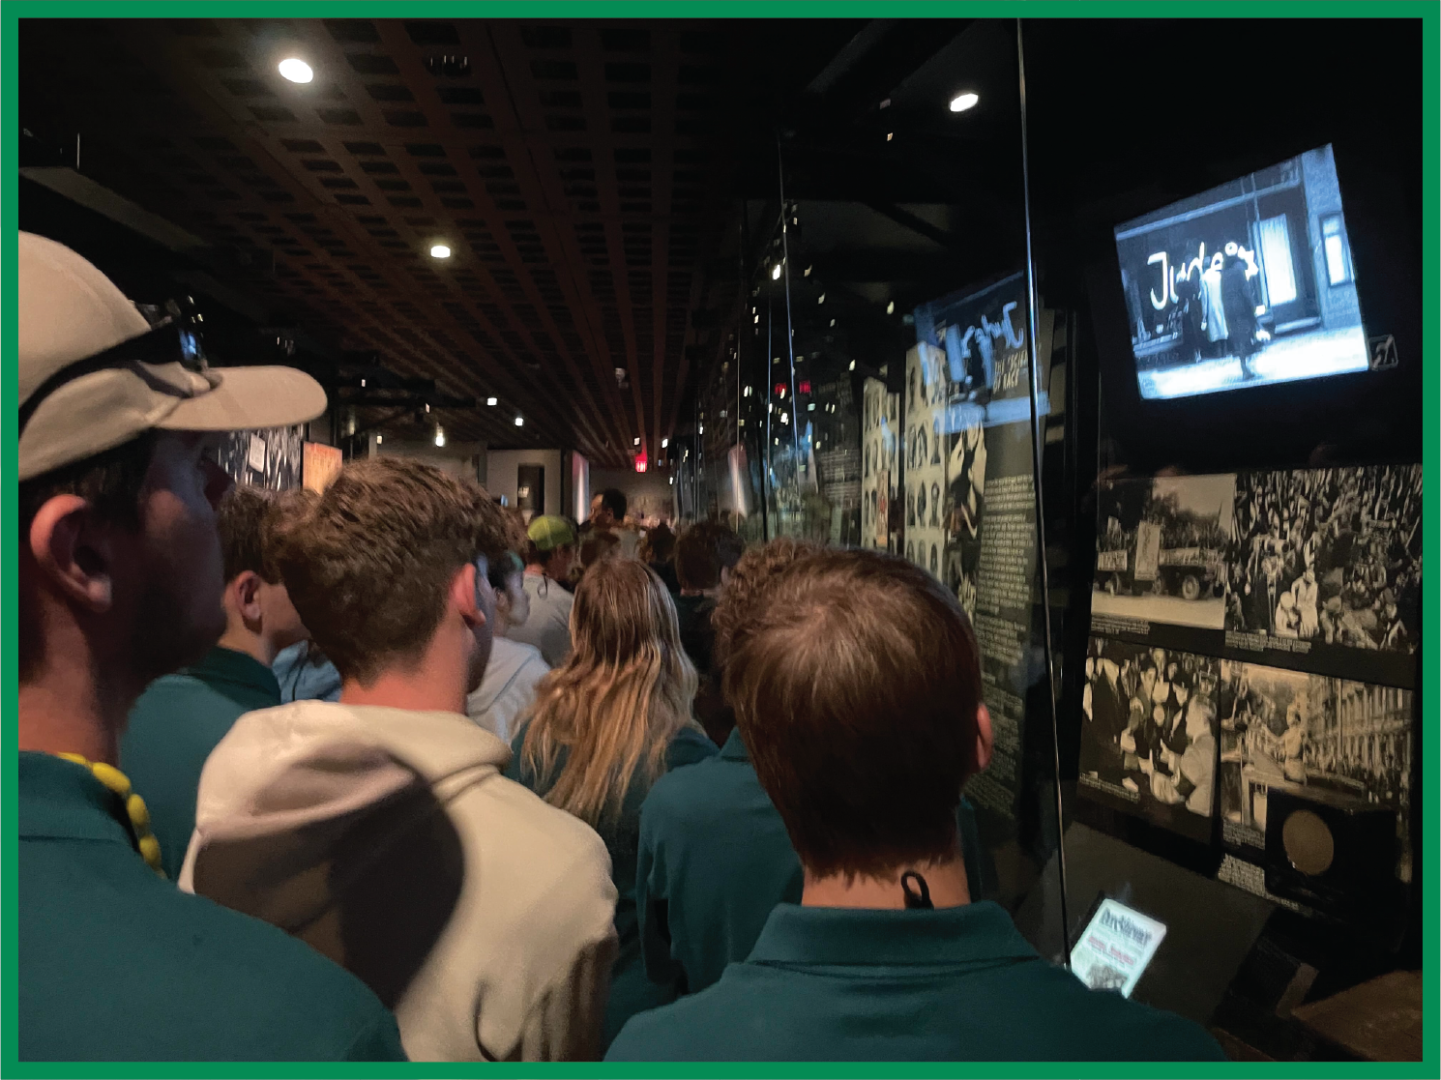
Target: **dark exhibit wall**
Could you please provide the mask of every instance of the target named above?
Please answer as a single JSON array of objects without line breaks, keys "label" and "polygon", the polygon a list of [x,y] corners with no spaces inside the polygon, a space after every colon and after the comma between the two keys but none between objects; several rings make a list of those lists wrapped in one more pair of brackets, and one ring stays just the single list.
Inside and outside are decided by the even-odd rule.
[{"label": "dark exhibit wall", "polygon": [[[1041,287],[1048,304],[1079,308],[1095,332],[1091,363],[1101,372],[1105,432],[1120,460],[1142,474],[1176,466],[1191,473],[1419,460],[1422,341],[1420,280],[1421,150],[1420,22],[1327,19],[1310,21],[1129,21],[1107,25],[1109,63],[1079,67],[1073,44],[1095,24],[1026,23],[1032,207]],[[1206,291],[1179,280],[1169,297],[1161,291],[1159,255],[1173,272],[1205,253],[1228,260],[1225,244],[1234,242],[1257,266],[1250,279],[1269,341],[1252,340],[1259,380],[1242,380],[1238,352],[1212,319],[1200,326]],[[1395,366],[1270,386],[1277,378],[1292,378],[1300,343],[1310,342],[1313,362],[1337,372],[1358,366],[1353,344],[1358,307],[1367,341],[1394,340]],[[1214,71],[1215,58],[1261,42],[1269,43],[1187,98],[1179,89],[1187,82],[1157,84],[1157,72]],[[1348,54],[1387,57],[1364,78],[1332,80],[1322,60],[1343,43]],[[1119,119],[1115,124],[1064,124],[1082,90],[1079,107]],[[1187,360],[1170,392],[1156,383],[1184,352]],[[1139,86],[1175,88],[1138,97]],[[1235,385],[1246,387],[1225,393],[1200,393]]]},{"label": "dark exhibit wall", "polygon": [[[1086,405],[1075,423],[1074,497],[1083,511],[1066,538],[1080,591],[1070,609],[1062,724],[1080,727],[1069,758],[1078,783],[1077,819],[1303,916],[1311,926],[1290,944],[1322,968],[1340,963],[1322,942],[1367,938],[1364,965],[1394,965],[1419,882],[1413,834],[1420,781],[1418,707],[1422,556],[1420,220],[1420,24],[1321,20],[1300,23],[1140,22],[1115,26],[1114,64],[1086,76],[1086,106],[1124,120],[1061,131],[1063,77],[1078,70],[1072,48],[1055,25],[1027,24],[1033,188],[1038,283],[1048,305],[1074,306],[1085,329],[1073,374]],[[1206,83],[1194,102],[1161,94],[1158,110],[1135,110],[1135,90],[1165,41],[1167,70],[1198,70],[1242,41],[1286,42]],[[1336,86],[1317,76],[1317,59],[1342,38],[1359,51],[1393,58],[1376,77]]]}]

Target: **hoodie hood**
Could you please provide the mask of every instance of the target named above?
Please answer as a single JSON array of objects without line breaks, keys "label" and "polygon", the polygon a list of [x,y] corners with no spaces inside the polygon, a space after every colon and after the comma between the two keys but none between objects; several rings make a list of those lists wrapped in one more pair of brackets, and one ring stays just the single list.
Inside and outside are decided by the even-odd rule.
[{"label": "hoodie hood", "polygon": [[[243,715],[208,760],[201,780],[195,828],[179,884],[298,933],[325,910],[352,879],[365,878],[370,861],[394,857],[385,849],[476,785],[496,781],[512,755],[506,744],[459,713],[425,712],[314,701],[303,701]],[[325,868],[325,888],[317,888],[317,868]],[[338,850],[348,855],[344,867],[337,859]]]},{"label": "hoodie hood", "polygon": [[278,926],[360,977],[397,1016],[406,1050],[414,1061],[597,1057],[601,1010],[616,938],[612,923],[616,895],[605,846],[592,829],[501,774],[511,757],[508,745],[463,715],[305,701],[245,714],[211,754],[201,775],[196,824],[181,876],[181,887]]}]

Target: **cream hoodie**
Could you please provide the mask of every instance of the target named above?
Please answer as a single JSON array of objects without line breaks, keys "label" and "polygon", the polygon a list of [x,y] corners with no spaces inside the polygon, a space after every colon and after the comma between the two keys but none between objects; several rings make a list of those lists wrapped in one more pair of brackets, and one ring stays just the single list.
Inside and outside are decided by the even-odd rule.
[{"label": "cream hoodie", "polygon": [[612,916],[616,898],[607,851],[594,830],[501,774],[511,755],[507,745],[460,714],[302,701],[243,715],[213,752],[201,773],[196,826],[181,875],[181,887],[271,923],[306,941],[365,981],[397,1015],[406,1052],[414,1060],[597,1060],[611,965],[617,948]]}]

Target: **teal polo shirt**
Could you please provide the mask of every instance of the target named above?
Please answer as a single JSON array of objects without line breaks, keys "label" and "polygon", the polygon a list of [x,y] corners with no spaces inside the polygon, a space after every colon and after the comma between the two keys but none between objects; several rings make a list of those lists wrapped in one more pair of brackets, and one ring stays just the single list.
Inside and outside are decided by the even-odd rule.
[{"label": "teal polo shirt", "polygon": [[[648,978],[642,959],[637,914],[637,861],[641,808],[650,787],[640,782],[632,782],[617,820],[603,821],[597,830],[611,857],[613,879],[618,895],[614,921],[620,948],[613,966],[604,1037],[607,1045],[631,1016],[673,1000],[680,988],[672,981],[657,983]],[[666,751],[666,777],[691,773],[690,766],[716,755],[716,746],[700,731],[684,728],[675,735]],[[513,757],[506,774],[544,797],[551,785],[549,778],[543,784],[521,766],[522,748],[529,724],[525,725],[512,740]],[[555,775],[564,768],[565,756],[561,757]]]},{"label": "teal polo shirt", "polygon": [[[779,903],[799,903],[803,884],[801,867],[780,816],[761,785],[738,730],[733,730],[717,756],[657,781],[642,806],[636,887],[636,905],[644,966],[651,980],[664,984],[679,982],[683,992],[697,992],[717,982],[728,964],[747,958],[773,909]],[[983,896],[987,885],[981,874],[981,847],[971,805],[963,799],[956,813],[972,895]]]},{"label": "teal polo shirt", "polygon": [[83,767],[46,754],[20,753],[18,765],[18,1055],[21,1060],[187,1060],[198,1061],[405,1060],[394,1018],[359,980],[278,929],[180,890],[159,878],[137,853],[121,801]]},{"label": "teal polo shirt", "polygon": [[1088,990],[1076,977],[1042,959],[1020,935],[1005,910],[992,902],[931,911],[812,908],[786,904],[775,907],[748,959],[727,967],[720,981],[706,990],[631,1019],[610,1048],[606,1060],[860,1060],[883,1061],[1120,1060],[1225,1060],[1218,1044],[1197,1024],[1128,1000],[1113,992]]},{"label": "teal polo shirt", "polygon": [[746,958],[777,902],[799,903],[802,887],[802,870],[780,816],[760,784],[738,730],[733,730],[718,755],[658,780],[642,804],[635,897],[641,948],[647,975],[658,984],[679,984],[686,993],[700,991],[718,981],[727,964]]},{"label": "teal polo shirt", "polygon": [[178,878],[194,828],[200,774],[209,755],[243,713],[281,705],[280,687],[270,669],[245,653],[216,646],[197,665],[153,681],[132,708],[120,749],[120,767],[147,805],[161,850],[162,864],[172,881]]}]

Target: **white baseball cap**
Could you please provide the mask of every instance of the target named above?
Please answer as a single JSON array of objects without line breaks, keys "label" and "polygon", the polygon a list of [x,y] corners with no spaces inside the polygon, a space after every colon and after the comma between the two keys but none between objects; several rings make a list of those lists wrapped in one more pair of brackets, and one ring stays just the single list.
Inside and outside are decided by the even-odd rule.
[{"label": "white baseball cap", "polygon": [[284,366],[209,368],[201,362],[188,363],[180,326],[153,328],[132,302],[93,265],[64,245],[31,233],[20,232],[18,269],[19,405],[20,409],[19,480],[25,481],[116,447],[152,429],[187,431],[234,431],[287,426],[313,420],[325,410],[326,396],[319,382],[303,372]]}]

